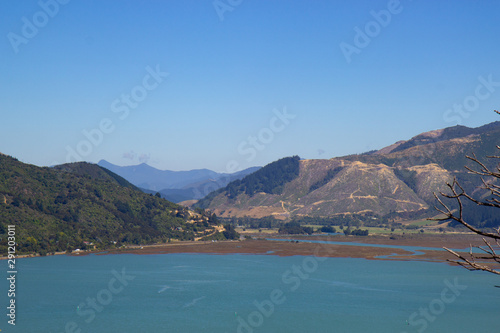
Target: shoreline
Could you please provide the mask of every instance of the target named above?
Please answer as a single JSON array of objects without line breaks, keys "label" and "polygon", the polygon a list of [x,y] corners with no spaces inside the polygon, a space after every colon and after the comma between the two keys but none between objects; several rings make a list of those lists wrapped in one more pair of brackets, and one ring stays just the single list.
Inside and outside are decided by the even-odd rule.
[{"label": "shoreline", "polygon": [[[473,234],[411,235],[389,237],[385,236],[368,236],[314,235],[309,236],[297,235],[261,235],[254,235],[254,239],[223,241],[214,242],[208,241],[204,242],[192,241],[137,246],[114,249],[74,252],[70,254],[62,251],[54,255],[82,256],[90,255],[129,254],[145,255],[178,253],[223,255],[230,254],[244,254],[290,256],[313,256],[337,258],[362,258],[372,260],[406,260],[442,262],[447,262],[447,259],[455,259],[449,252],[440,249],[444,246],[455,249],[465,249],[476,244],[480,245],[481,237]],[[418,250],[418,254],[398,247],[410,246],[436,248],[440,250],[427,249]],[[308,242],[296,242],[291,240],[316,241],[325,241],[332,242],[331,244]],[[41,257],[37,255],[29,254],[16,256],[16,259],[34,257]],[[357,244],[349,245],[344,243],[362,243],[368,246]],[[277,239],[281,240],[267,240],[262,237]],[[8,257],[1,257],[4,261]],[[392,247],[382,247],[388,245]],[[334,244],[338,242],[343,244]]]},{"label": "shoreline", "polygon": [[[211,254],[215,255],[238,254],[272,255],[283,256],[313,256],[337,258],[360,258],[372,260],[406,260],[442,262],[446,263],[448,259],[454,259],[453,255],[442,249],[443,246],[456,249],[466,249],[475,244],[480,245],[481,237],[474,234],[446,234],[442,235],[415,235],[391,238],[382,236],[340,236],[314,235],[310,236],[290,235],[286,236],[280,235],[257,235],[280,240],[251,239],[234,241],[202,242],[179,242],[167,244],[159,244],[129,248],[113,249],[101,251],[96,255],[121,254],[131,254],[144,255],[181,253],[196,254]],[[437,248],[437,250],[427,249],[418,251],[418,255],[413,251],[406,250],[397,246],[409,246]],[[332,244],[301,242],[297,243],[290,240],[324,241],[334,242]],[[364,243],[368,246],[357,245],[335,244],[336,242]],[[87,252],[78,254],[70,254],[75,256],[93,254]],[[383,245],[396,246],[387,248]],[[372,245],[382,245],[378,247]]]}]

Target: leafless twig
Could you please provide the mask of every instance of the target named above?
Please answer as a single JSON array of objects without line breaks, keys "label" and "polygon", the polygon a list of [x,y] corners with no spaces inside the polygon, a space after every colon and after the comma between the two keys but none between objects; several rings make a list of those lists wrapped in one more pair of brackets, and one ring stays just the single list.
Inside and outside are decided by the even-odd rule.
[{"label": "leafless twig", "polygon": [[[466,168],[470,173],[481,176],[482,188],[489,192],[490,197],[483,200],[474,197],[466,191],[455,177],[452,183],[446,183],[450,193],[439,192],[439,197],[435,192],[434,195],[440,207],[435,207],[437,211],[443,214],[443,217],[435,220],[440,221],[447,221],[451,220],[456,221],[475,233],[484,236],[483,241],[486,246],[475,246],[481,252],[473,252],[473,247],[471,246],[468,256],[463,255],[456,252],[445,247],[445,249],[460,260],[448,260],[473,271],[478,270],[489,272],[495,274],[500,275],[500,269],[493,268],[500,263],[500,255],[496,252],[500,250],[500,228],[497,229],[495,233],[484,231],[475,227],[466,221],[464,217],[464,207],[463,200],[469,201],[479,206],[500,208],[500,186],[493,182],[500,180],[500,165],[497,165],[496,170],[492,170],[478,159],[474,153],[473,156],[467,156],[465,157],[475,163],[478,169],[466,166]],[[444,202],[442,198],[453,200],[458,208],[453,209]],[[500,159],[500,155],[486,157],[492,159]],[[496,246],[491,246],[493,241]],[[500,146],[495,147],[500,150]],[[500,114],[496,109],[496,113]],[[486,176],[489,180],[485,180]]]}]

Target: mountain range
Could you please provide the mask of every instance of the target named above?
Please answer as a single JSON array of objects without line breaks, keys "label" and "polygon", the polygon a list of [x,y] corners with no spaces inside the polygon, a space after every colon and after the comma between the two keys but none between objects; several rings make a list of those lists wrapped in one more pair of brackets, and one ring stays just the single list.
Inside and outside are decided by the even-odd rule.
[{"label": "mountain range", "polygon": [[472,163],[464,156],[475,154],[488,166],[492,168],[497,167],[498,160],[485,158],[485,156],[498,155],[497,147],[500,143],[500,121],[476,128],[457,126],[426,132],[405,141],[400,141],[390,146],[363,154],[325,159],[302,160],[297,157],[290,157],[272,163],[238,181],[233,182],[200,200],[196,205],[210,210],[223,217],[242,217],[261,218],[271,216],[282,220],[298,217],[325,217],[349,214],[370,214],[374,216],[385,216],[401,214],[416,216],[428,216],[436,213],[434,207],[436,203],[433,193],[443,190],[446,184],[456,177],[467,190],[476,191],[481,180],[470,173],[463,167]]},{"label": "mountain range", "polygon": [[[16,225],[17,251],[44,253],[96,246],[104,248],[126,244],[145,244],[175,240],[224,239],[238,237],[231,227],[222,228],[218,223],[217,216],[226,218],[245,217],[281,220],[332,218],[362,216],[368,219],[430,216],[436,213],[433,207],[436,203],[433,194],[445,188],[445,184],[456,178],[468,192],[485,199],[489,194],[479,189],[480,179],[464,169],[465,165],[473,166],[465,156],[475,154],[484,165],[492,170],[499,167],[498,160],[486,156],[498,156],[500,140],[500,121],[476,128],[458,126],[427,132],[376,151],[328,159],[301,159],[297,156],[283,158],[262,168],[248,169],[233,175],[218,174],[208,170],[194,170],[190,172],[163,172],[145,165],[120,168],[122,175],[135,179],[134,184],[111,170],[114,166],[102,160],[99,165],[82,162],[49,167],[39,167],[23,163],[14,158],[0,153],[0,253],[6,253],[8,225]],[[209,184],[210,182],[227,183],[197,202],[193,210],[140,190],[137,185],[195,188],[194,184]],[[466,211],[487,228],[500,226],[500,217],[495,210],[477,212],[475,208]]]},{"label": "mountain range", "polygon": [[144,163],[133,166],[118,166],[104,160],[100,160],[98,165],[111,171],[124,178],[147,193],[160,193],[163,198],[176,203],[189,200],[200,199],[211,192],[225,186],[232,181],[239,179],[258,170],[261,167],[253,167],[232,174],[224,173],[219,173],[206,169],[201,169],[186,171],[179,171],[159,170]]}]

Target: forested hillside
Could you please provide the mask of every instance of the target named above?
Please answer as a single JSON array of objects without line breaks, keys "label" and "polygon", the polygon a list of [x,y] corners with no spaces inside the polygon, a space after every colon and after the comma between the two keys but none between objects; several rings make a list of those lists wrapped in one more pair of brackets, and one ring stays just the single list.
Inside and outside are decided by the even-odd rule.
[{"label": "forested hillside", "polygon": [[215,233],[214,225],[218,222],[211,216],[204,216],[202,211],[195,213],[186,208],[152,195],[143,193],[119,176],[94,164],[84,163],[74,163],[51,168],[42,168],[22,163],[11,157],[0,154],[0,251],[5,254],[6,244],[5,235],[8,225],[15,225],[19,253],[26,252],[37,252],[44,253],[88,248],[96,246],[102,248],[124,244],[143,244],[168,241],[173,239],[190,240]]},{"label": "forested hillside", "polygon": [[294,156],[284,158],[269,164],[255,172],[247,176],[242,179],[231,182],[226,187],[212,193],[198,203],[197,207],[207,208],[213,198],[224,191],[229,199],[234,199],[241,194],[245,194],[251,197],[255,194],[261,192],[269,194],[282,194],[284,185],[298,177],[300,164],[300,157]]}]

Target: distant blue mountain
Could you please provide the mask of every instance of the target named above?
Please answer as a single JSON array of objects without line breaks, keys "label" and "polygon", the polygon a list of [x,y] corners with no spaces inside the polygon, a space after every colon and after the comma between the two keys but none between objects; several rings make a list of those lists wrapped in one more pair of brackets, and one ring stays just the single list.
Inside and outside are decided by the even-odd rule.
[{"label": "distant blue mountain", "polygon": [[134,185],[149,193],[154,193],[158,192],[166,199],[174,202],[178,202],[202,198],[213,191],[226,186],[230,182],[244,177],[260,169],[260,167],[253,167],[232,174],[220,173],[206,169],[199,169],[187,171],[179,171],[159,170],[144,163],[133,166],[118,166],[101,159],[98,165],[107,169],[115,173],[124,178]]}]

